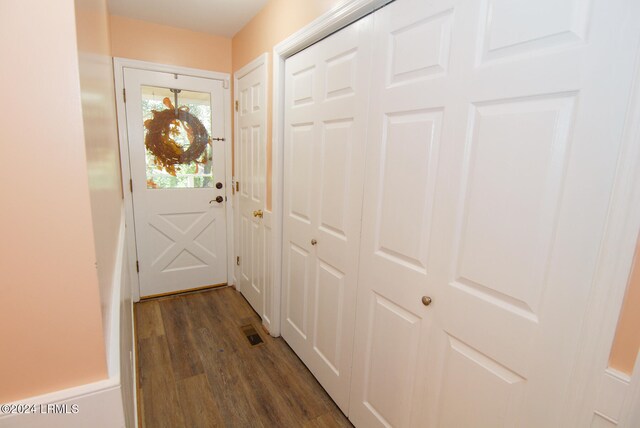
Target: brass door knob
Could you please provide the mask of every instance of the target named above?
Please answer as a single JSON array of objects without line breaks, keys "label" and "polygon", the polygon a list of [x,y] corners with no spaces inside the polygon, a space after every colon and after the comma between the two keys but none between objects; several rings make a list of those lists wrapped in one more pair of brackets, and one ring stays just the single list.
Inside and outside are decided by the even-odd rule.
[{"label": "brass door knob", "polygon": [[259,218],[263,218],[263,211],[261,210],[255,210],[257,211],[253,211],[253,216]]},{"label": "brass door knob", "polygon": [[316,239],[312,239],[311,241],[311,245],[314,246],[317,244],[317,240]]},{"label": "brass door knob", "polygon": [[423,304],[423,305],[428,306],[432,303],[432,301],[431,297],[427,296],[423,296],[421,300]]}]

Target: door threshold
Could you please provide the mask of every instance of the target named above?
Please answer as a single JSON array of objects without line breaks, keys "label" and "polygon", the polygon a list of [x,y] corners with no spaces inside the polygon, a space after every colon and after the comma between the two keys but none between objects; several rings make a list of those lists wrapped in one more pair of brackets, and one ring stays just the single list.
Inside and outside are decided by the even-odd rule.
[{"label": "door threshold", "polygon": [[145,301],[167,297],[169,297],[194,293],[213,289],[218,288],[227,287],[229,283],[222,283],[218,284],[210,285],[188,289],[158,294],[141,297],[140,302]]}]

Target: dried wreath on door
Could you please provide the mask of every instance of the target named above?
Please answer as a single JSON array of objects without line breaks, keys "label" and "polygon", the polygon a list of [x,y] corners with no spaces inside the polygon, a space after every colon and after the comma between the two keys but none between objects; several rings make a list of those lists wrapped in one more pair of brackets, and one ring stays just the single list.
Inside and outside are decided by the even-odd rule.
[{"label": "dried wreath on door", "polygon": [[[163,102],[167,109],[162,111],[152,110],[153,118],[145,121],[144,126],[147,130],[145,138],[145,146],[154,156],[154,161],[158,169],[163,169],[174,177],[179,170],[179,165],[194,162],[198,164],[207,164],[207,156],[206,149],[211,140],[207,130],[198,118],[189,112],[189,108],[185,106],[176,108],[168,97],[164,97]],[[189,145],[186,149],[176,142],[175,138],[181,134],[181,129],[185,132],[189,141]]]}]

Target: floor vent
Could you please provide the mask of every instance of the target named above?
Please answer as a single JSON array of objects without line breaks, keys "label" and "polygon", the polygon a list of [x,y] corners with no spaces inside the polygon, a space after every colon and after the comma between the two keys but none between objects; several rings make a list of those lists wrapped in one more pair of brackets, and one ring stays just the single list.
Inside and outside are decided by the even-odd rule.
[{"label": "floor vent", "polygon": [[252,346],[256,346],[264,343],[261,337],[253,326],[253,325],[249,324],[249,325],[242,326],[241,329],[243,333],[244,334],[251,345]]}]

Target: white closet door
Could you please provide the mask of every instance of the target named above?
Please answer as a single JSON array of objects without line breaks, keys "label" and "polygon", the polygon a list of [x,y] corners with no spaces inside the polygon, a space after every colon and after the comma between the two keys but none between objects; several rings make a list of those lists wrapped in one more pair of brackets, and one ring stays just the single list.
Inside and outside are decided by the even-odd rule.
[{"label": "white closet door", "polygon": [[[562,427],[563,410],[575,394],[568,394],[576,355],[580,352],[580,328],[587,308],[618,155],[638,36],[638,5],[631,0],[537,0],[435,1],[399,0],[376,13],[370,120],[364,195],[362,241],[350,417],[358,427]],[[422,305],[422,296],[432,297],[430,306]]]},{"label": "white closet door", "polygon": [[354,326],[363,179],[370,55],[370,17],[362,20],[286,60],[285,105],[283,272],[283,316],[282,335],[344,412],[348,413],[352,350]]}]

